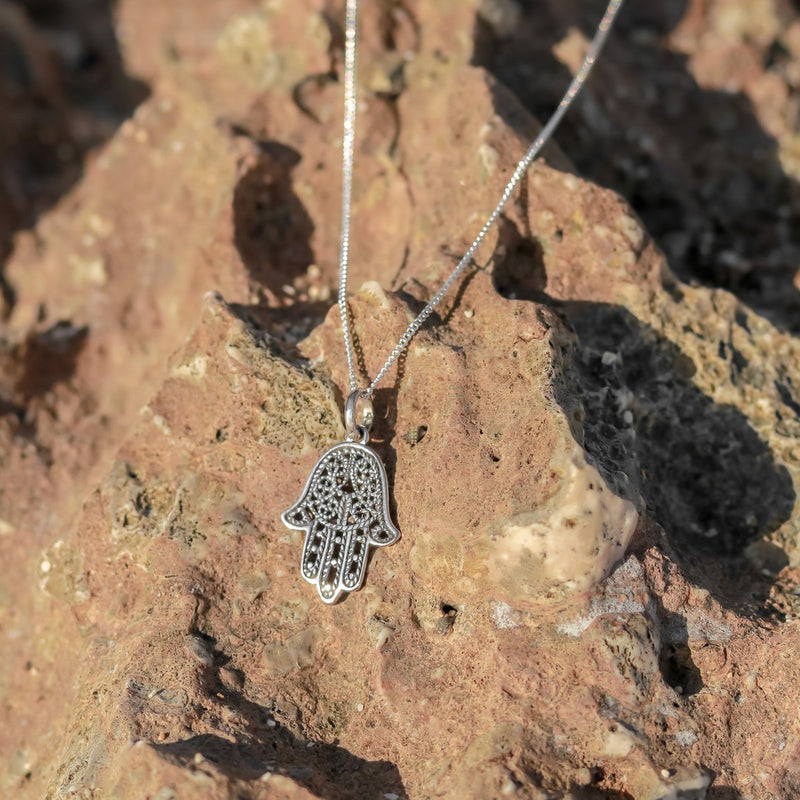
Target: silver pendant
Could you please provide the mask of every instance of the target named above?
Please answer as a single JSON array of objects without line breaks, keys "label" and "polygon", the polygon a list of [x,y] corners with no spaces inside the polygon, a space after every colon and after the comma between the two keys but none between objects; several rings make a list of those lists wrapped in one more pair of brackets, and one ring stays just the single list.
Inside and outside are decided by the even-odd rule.
[{"label": "silver pendant", "polygon": [[[316,585],[321,598],[325,603],[334,604],[343,593],[358,590],[363,582],[371,546],[381,547],[392,544],[400,538],[400,532],[391,521],[388,505],[388,483],[384,466],[375,452],[366,444],[371,416],[371,403],[364,413],[364,425],[353,426],[355,400],[352,394],[348,400],[346,415],[350,435],[357,435],[362,441],[346,441],[327,450],[316,464],[298,501],[280,516],[289,529],[305,531],[301,562],[301,575],[309,582]],[[367,405],[369,397],[360,399]]]}]

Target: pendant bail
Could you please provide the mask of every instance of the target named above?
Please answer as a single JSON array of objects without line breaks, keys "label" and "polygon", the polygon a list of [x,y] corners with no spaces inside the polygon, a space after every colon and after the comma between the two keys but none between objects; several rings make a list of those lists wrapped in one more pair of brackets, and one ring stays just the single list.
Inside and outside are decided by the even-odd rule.
[{"label": "pendant bail", "polygon": [[[348,396],[345,406],[345,414],[346,440],[351,441],[359,441],[363,444],[367,444],[369,437],[369,432],[372,426],[374,418],[374,410],[370,395],[366,390],[356,390]],[[357,404],[361,399],[361,421],[356,421]]]}]

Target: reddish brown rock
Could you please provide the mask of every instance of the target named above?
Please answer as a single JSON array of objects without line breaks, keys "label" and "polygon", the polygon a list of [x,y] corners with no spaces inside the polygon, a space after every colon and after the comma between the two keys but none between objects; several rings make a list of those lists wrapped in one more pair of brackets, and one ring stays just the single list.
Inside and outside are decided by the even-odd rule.
[{"label": "reddish brown rock", "polygon": [[[337,236],[339,88],[327,72],[339,70],[339,30],[315,4],[121,4],[119,29],[126,57],[154,92],[88,166],[82,182],[31,232],[20,234],[5,273],[16,294],[2,342],[0,550],[5,568],[0,598],[2,790],[20,798],[553,798],[792,797],[799,789],[797,608],[800,345],[726,292],[679,283],[638,218],[617,195],[580,178],[555,147],[534,167],[468,276],[377,391],[374,445],[387,464],[400,542],[374,553],[364,589],[330,608],[298,574],[300,535],[279,522],[322,450],[342,438],[341,403],[346,371],[333,295]],[[372,376],[412,316],[445,277],[491,208],[536,124],[510,92],[468,58],[492,51],[498,75],[504,48],[542,39],[516,3],[483,3],[481,17],[464,4],[365,7],[353,254],[353,318],[362,367]],[[689,12],[678,32],[698,75],[722,81],[721,39],[740,72],[729,74],[773,111],[785,101],[751,56],[782,35],[765,3],[756,36],[735,46],[735,2]],[[572,67],[582,37],[564,32],[554,52]],[[604,98],[615,63],[611,56],[585,108]],[[497,41],[481,51],[486,24]]]}]

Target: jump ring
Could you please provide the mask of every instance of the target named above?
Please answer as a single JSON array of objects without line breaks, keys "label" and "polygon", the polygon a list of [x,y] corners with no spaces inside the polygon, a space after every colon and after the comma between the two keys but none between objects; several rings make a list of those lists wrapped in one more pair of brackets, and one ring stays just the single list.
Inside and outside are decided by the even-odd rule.
[{"label": "jump ring", "polygon": [[[367,443],[374,418],[374,408],[369,393],[364,390],[356,390],[348,396],[345,406],[345,418],[346,436],[349,441],[359,441],[363,444]],[[361,421],[356,421],[357,404],[361,400]]]}]

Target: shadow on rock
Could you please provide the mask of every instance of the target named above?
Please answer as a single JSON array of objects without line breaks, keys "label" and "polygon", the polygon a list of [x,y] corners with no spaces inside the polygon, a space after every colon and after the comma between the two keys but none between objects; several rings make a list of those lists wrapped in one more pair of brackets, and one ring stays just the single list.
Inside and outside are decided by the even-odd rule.
[{"label": "shadow on rock", "polygon": [[[669,37],[677,35],[692,42],[707,24],[699,5],[682,0],[667,0],[661,3],[630,3],[621,12],[616,28],[586,90],[558,130],[558,142],[582,176],[620,192],[631,203],[679,276],[731,290],[778,326],[795,333],[800,332],[800,295],[793,282],[800,256],[800,187],[780,163],[777,141],[763,128],[749,99],[742,93],[702,89],[686,66],[688,58]],[[555,45],[576,57],[575,27],[587,38],[591,37],[605,7],[604,1],[526,3],[511,1],[483,3],[474,36],[473,63],[485,68],[514,93],[523,106],[543,123],[553,111],[572,76],[552,52]],[[746,51],[756,70],[785,84],[789,56],[780,43],[780,30],[768,52]],[[520,127],[519,107],[501,90],[495,94],[497,111],[513,127]],[[723,43],[699,46],[706,66],[734,58]]]},{"label": "shadow on rock", "polygon": [[610,790],[606,789],[600,790],[578,786],[571,788],[569,796],[575,800],[635,800],[634,796],[627,792],[616,790]]},{"label": "shadow on rock", "polygon": [[742,800],[743,796],[739,791],[732,787],[723,786],[709,788],[706,796],[706,800]]},{"label": "shadow on rock", "polygon": [[[30,227],[80,180],[88,153],[107,140],[149,92],[145,84],[125,74],[114,26],[113,3],[108,0],[87,3],[80,0],[31,0],[23,4],[0,0],[0,207],[0,319],[8,319],[16,301],[15,287],[4,276],[4,266],[12,251],[13,234]],[[0,342],[0,416],[10,415],[14,434],[34,443],[45,463],[51,463],[52,453],[36,441],[36,410],[30,402],[46,396],[57,384],[69,382],[90,331],[63,320],[45,330],[35,325],[23,342]]]},{"label": "shadow on rock", "polygon": [[[0,0],[0,119],[4,120],[0,132],[0,264],[6,260],[10,252],[13,233],[33,225],[38,217],[70,189],[81,176],[88,152],[111,137],[118,126],[149,93],[145,84],[126,75],[114,27],[113,3],[107,0],[97,2],[33,0],[21,4]],[[9,313],[14,301],[14,289],[3,281],[4,315]]]},{"label": "shadow on rock", "polygon": [[[316,743],[311,747],[296,738],[286,728],[274,727],[243,741],[232,742],[219,736],[204,734],[175,743],[150,745],[161,755],[184,768],[196,765],[198,753],[231,780],[249,781],[260,780],[267,772],[288,776],[324,800],[367,800],[381,798],[387,793],[405,796],[397,767],[389,762],[379,761],[372,762],[359,758],[343,748],[335,745]],[[369,786],[375,787],[371,793]]]},{"label": "shadow on rock", "polygon": [[[649,515],[663,527],[689,579],[711,591],[721,602],[741,612],[763,614],[771,578],[749,566],[744,554],[749,544],[779,528],[791,516],[796,497],[789,470],[775,461],[772,451],[735,406],[716,404],[691,381],[697,367],[688,355],[620,305],[554,299],[546,293],[547,277],[541,251],[508,222],[503,220],[499,247],[494,256],[493,282],[500,295],[549,305],[577,334],[567,371],[556,384],[557,398],[572,419],[577,399],[583,421],[576,429],[585,449],[612,487],[621,494],[638,491]],[[775,576],[789,562],[784,552],[776,547],[766,560]]]},{"label": "shadow on rock", "polygon": [[68,381],[74,373],[77,360],[84,346],[89,332],[88,327],[84,326],[77,328],[68,322],[62,320],[41,333],[30,333],[23,345],[19,348],[21,352],[18,360],[22,365],[22,371],[17,382],[15,393],[22,404],[28,404],[32,398],[52,390],[56,384]]},{"label": "shadow on rock", "polygon": [[25,339],[0,354],[0,417],[8,415],[16,416],[20,424],[17,432],[27,438],[35,439],[35,430],[30,420],[25,424],[26,411],[34,399],[43,397],[61,383],[68,383],[75,371],[77,360],[85,344],[89,331],[87,326],[76,327],[66,321],[60,321],[46,330],[29,332]]},{"label": "shadow on rock", "polygon": [[[200,757],[230,779],[245,782],[261,780],[269,773],[287,776],[325,800],[378,800],[390,792],[403,799],[406,795],[398,768],[389,761],[368,761],[335,744],[302,740],[276,719],[271,710],[248,699],[240,692],[229,687],[220,679],[218,669],[229,661],[226,655],[216,649],[216,642],[208,636],[196,634],[208,643],[208,651],[213,662],[202,669],[202,681],[206,694],[242,724],[243,729],[234,734],[235,741],[213,734],[201,734],[179,741],[164,743],[151,742],[150,746],[163,757],[184,768],[195,768]],[[226,726],[226,736],[232,733],[230,726]]]},{"label": "shadow on rock", "polygon": [[255,163],[239,180],[235,189],[233,204],[236,246],[257,291],[266,290],[276,297],[282,296],[282,288],[304,273],[315,257],[309,243],[314,229],[312,220],[292,187],[292,169],[300,161],[300,155],[291,148],[276,142],[257,142],[259,155]]},{"label": "shadow on rock", "polygon": [[652,598],[659,626],[661,645],[659,653],[659,670],[665,683],[673,688],[686,698],[694,695],[704,688],[702,673],[694,661],[688,642],[690,637],[686,618],[682,615],[666,609],[657,594],[653,593]]},{"label": "shadow on rock", "polygon": [[675,548],[683,555],[690,569],[698,563],[716,571],[720,559],[736,559],[753,540],[773,531],[790,517],[796,498],[789,471],[776,462],[772,453],[737,407],[717,404],[700,391],[691,380],[696,367],[689,356],[621,306],[581,302],[565,302],[558,306],[579,337],[573,363],[586,416],[584,426],[586,449],[599,464],[630,470],[632,465],[649,513],[665,528]]}]

